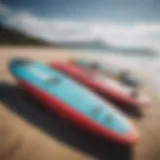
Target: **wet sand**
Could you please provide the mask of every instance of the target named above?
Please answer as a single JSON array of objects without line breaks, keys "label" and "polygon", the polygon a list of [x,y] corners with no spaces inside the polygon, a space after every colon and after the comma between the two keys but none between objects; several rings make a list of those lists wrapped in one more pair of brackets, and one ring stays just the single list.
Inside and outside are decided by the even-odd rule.
[{"label": "wet sand", "polygon": [[[29,100],[20,95],[21,91],[18,91],[15,81],[8,70],[7,66],[10,59],[18,57],[24,57],[45,62],[48,62],[52,60],[65,60],[69,57],[85,57],[85,54],[76,54],[69,51],[63,51],[65,50],[43,47],[38,48],[32,47],[12,47],[6,46],[4,47],[0,47],[0,99],[1,102],[0,107],[0,159],[16,160],[21,159],[54,159],[90,159],[90,156],[96,157],[102,159],[122,159],[131,160],[129,159],[138,160],[156,160],[160,159],[160,152],[159,154],[160,142],[159,136],[160,134],[160,125],[158,121],[160,120],[160,113],[159,106],[160,104],[159,95],[155,94],[151,86],[152,82],[147,74],[142,74],[140,75],[142,79],[147,79],[144,89],[151,98],[152,100],[150,107],[142,109],[143,115],[139,118],[126,115],[135,125],[140,132],[141,135],[139,143],[129,149],[125,147],[118,146],[109,142],[103,142],[99,139],[74,127],[68,127],[64,124],[58,123],[59,119],[54,120],[55,122],[53,122],[52,118],[48,119],[48,114],[44,115],[43,111],[39,111],[32,102],[28,102]],[[29,112],[27,106],[27,102],[29,106],[33,106],[35,112]],[[66,132],[68,138],[59,138],[63,136],[61,132]],[[53,123],[55,124],[55,128],[51,130],[48,124],[52,125]],[[22,120],[19,116],[20,116],[26,120]],[[36,115],[40,115],[35,119]],[[25,121],[29,119],[29,123]],[[41,131],[37,128],[41,128]],[[62,131],[60,130],[66,128]],[[51,135],[51,137],[47,135]]]}]

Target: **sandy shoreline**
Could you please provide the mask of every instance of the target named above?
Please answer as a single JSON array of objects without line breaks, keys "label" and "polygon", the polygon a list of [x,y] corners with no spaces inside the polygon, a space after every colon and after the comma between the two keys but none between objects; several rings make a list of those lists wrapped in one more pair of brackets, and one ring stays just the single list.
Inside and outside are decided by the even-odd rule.
[{"label": "sandy shoreline", "polygon": [[[158,99],[158,95],[154,95],[154,91],[149,86],[152,82],[148,80],[147,81],[145,85],[146,87],[144,88],[152,98],[152,103],[150,108],[143,109],[143,112],[144,116],[140,119],[135,119],[130,117],[130,118],[135,124],[140,131],[141,135],[140,141],[139,144],[135,145],[133,148],[133,159],[136,160],[156,160],[160,159],[160,154],[158,151],[160,147],[160,141],[159,137],[160,133],[160,124],[159,126],[158,122],[160,119],[160,114],[159,110],[160,100]],[[16,57],[25,57],[30,58],[35,60],[39,60],[44,62],[48,62],[52,60],[65,60],[69,57],[82,57],[87,56],[84,54],[77,54],[66,51],[60,49],[56,49],[49,47],[42,47],[38,48],[32,47],[11,47],[13,46],[8,47],[4,46],[5,47],[0,47],[0,83],[6,81],[4,82],[14,83],[14,81],[8,70],[7,65],[9,60]],[[66,147],[61,147],[55,147],[59,149],[58,153],[64,153],[64,158],[63,156],[59,158],[58,156],[58,159],[65,159],[68,155],[68,159],[89,159],[86,155],[82,155],[78,153],[72,153],[72,151]],[[5,110],[5,106],[4,105],[0,105],[0,114],[3,115],[8,118],[8,117],[12,119],[13,115],[7,110]],[[43,138],[44,140],[43,141],[44,145],[48,148],[54,147],[54,141],[55,140],[48,140],[48,136],[47,138]],[[47,151],[48,149],[44,149],[44,147],[42,147],[43,152],[49,156],[50,157],[54,156],[54,154]],[[0,157],[1,155],[5,156],[1,153],[2,151],[3,145],[1,142],[0,148]],[[37,135],[40,133],[36,133],[35,128],[33,132],[35,135],[37,134],[36,139],[42,135]],[[41,157],[36,158],[36,152],[33,159],[44,159]],[[21,129],[22,125],[20,121],[15,123],[20,124],[19,129]],[[1,133],[1,129],[0,131],[0,139],[2,138]],[[142,77],[145,77],[149,77],[146,75],[142,75]],[[29,134],[31,134],[31,130],[33,129],[29,129]],[[27,125],[23,124],[28,128],[31,128]],[[39,144],[35,141],[35,145]],[[3,123],[0,120],[0,125]],[[23,153],[25,154],[23,155],[27,154],[29,153]],[[0,129],[3,128],[0,126]],[[55,142],[55,143],[59,143],[60,142]],[[58,146],[61,146],[61,145],[58,144]],[[31,152],[33,151],[29,151],[27,152]],[[16,157],[15,160],[17,160]],[[38,141],[40,140],[35,140]],[[21,159],[23,158],[18,158]]]}]

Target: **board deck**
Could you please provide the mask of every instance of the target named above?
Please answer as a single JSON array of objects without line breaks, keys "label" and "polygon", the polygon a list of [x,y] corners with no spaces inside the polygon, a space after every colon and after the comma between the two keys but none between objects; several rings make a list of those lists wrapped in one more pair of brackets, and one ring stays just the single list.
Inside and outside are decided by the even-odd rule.
[{"label": "board deck", "polygon": [[112,108],[110,104],[102,100],[102,99],[86,88],[82,86],[75,81],[69,78],[69,77],[55,69],[53,69],[46,65],[45,64],[32,62],[32,63],[23,64],[16,67],[13,65],[12,69],[12,73],[18,78],[22,79],[27,82],[30,83],[40,89],[47,93],[51,96],[55,97],[66,103],[71,107],[77,111],[85,115],[100,125],[107,129],[109,129],[120,135],[124,135],[132,131],[133,127],[127,119],[126,119],[119,113],[114,109]]}]

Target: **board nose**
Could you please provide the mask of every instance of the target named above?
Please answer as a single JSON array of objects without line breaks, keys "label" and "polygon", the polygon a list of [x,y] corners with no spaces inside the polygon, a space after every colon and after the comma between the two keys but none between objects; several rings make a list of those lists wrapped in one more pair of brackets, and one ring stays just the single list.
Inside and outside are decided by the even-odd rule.
[{"label": "board nose", "polygon": [[31,62],[31,61],[26,59],[20,58],[16,58],[11,60],[9,65],[11,69],[15,68],[21,65],[25,65]]}]

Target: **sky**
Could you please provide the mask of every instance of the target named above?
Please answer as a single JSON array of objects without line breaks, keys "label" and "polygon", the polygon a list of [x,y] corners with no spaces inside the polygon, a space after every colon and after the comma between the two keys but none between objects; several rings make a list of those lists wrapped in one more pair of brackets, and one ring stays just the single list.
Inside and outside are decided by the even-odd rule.
[{"label": "sky", "polygon": [[158,0],[22,0],[2,0],[2,2],[10,7],[15,10],[26,10],[38,16],[45,17],[67,18],[68,19],[85,19],[100,20],[121,21],[125,22],[144,21],[159,21],[160,19],[160,13],[159,15],[160,7],[160,1]]},{"label": "sky", "polygon": [[160,0],[40,0],[0,0],[0,22],[6,25],[31,35],[42,38],[51,42],[56,41],[77,41],[92,40],[100,38],[106,42],[112,43],[116,45],[151,45],[155,47],[159,46],[160,38]]}]

